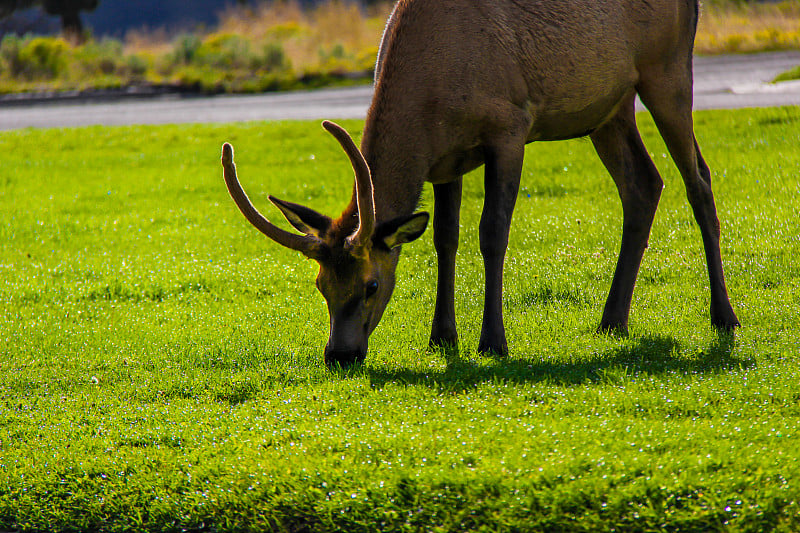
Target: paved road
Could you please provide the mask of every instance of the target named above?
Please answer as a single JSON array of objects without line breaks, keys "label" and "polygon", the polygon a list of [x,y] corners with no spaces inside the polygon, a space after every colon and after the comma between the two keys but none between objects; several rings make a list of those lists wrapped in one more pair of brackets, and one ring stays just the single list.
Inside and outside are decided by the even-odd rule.
[{"label": "paved road", "polygon": [[[114,125],[178,123],[212,123],[259,120],[364,118],[372,92],[371,86],[355,88],[267,94],[250,96],[182,97],[174,96],[110,102],[61,102],[27,105],[0,106],[0,130],[34,127],[64,127],[94,125]],[[800,105],[800,81],[774,85],[764,84],[777,74],[800,64],[800,51],[761,54],[696,58],[695,64],[695,109],[754,107],[785,105]]]}]

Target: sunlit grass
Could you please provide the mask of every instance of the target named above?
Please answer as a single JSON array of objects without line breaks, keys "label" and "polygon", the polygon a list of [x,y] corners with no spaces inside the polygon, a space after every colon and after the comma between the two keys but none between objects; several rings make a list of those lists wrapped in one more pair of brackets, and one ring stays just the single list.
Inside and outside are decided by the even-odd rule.
[{"label": "sunlit grass", "polygon": [[785,72],[781,73],[772,80],[774,82],[788,81],[800,79],[800,65]]},{"label": "sunlit grass", "polygon": [[[796,219],[800,208],[799,108],[697,113],[697,136],[712,170],[723,235],[722,250],[733,304],[744,326],[734,337],[719,335],[709,326],[707,278],[700,239],[682,185],[648,116],[640,116],[644,138],[667,184],[636,290],[628,338],[595,335],[618,249],[621,212],[614,187],[585,140],[529,146],[507,263],[505,309],[511,356],[502,360],[475,354],[480,325],[482,269],[476,236],[483,191],[479,173],[466,177],[456,305],[462,342],[457,353],[425,350],[435,290],[435,260],[430,232],[403,249],[396,294],[372,341],[366,365],[346,374],[327,372],[320,356],[327,336],[327,312],[312,283],[316,264],[267,241],[244,220],[226,194],[218,161],[222,141],[235,144],[240,177],[252,199],[276,221],[267,193],[335,215],[350,196],[352,172],[337,143],[315,123],[273,123],[19,131],[0,133],[0,340],[0,529],[61,531],[434,530],[767,530],[798,530],[798,475],[800,266]],[[423,208],[431,209],[430,190],[424,191]],[[344,123],[355,134],[361,123]]]}]

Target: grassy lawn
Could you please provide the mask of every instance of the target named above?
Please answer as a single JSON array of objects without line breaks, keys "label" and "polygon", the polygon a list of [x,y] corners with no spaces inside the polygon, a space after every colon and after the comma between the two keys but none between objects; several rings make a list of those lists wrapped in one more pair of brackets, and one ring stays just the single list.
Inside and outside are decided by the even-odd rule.
[{"label": "grassy lawn", "polygon": [[[266,240],[239,215],[222,182],[218,151],[223,140],[234,143],[241,180],[256,204],[277,221],[280,214],[267,203],[268,192],[333,215],[344,207],[352,186],[352,170],[337,143],[314,122],[13,131],[0,136],[0,530],[47,531],[383,531],[540,530],[565,531],[753,531],[800,530],[800,241],[800,108],[696,113],[697,137],[712,168],[723,237],[722,249],[732,302],[744,327],[734,337],[718,335],[708,324],[709,293],[701,242],[680,180],[648,115],[640,116],[643,136],[667,183],[633,302],[629,337],[595,335],[620,240],[621,210],[615,189],[586,140],[529,145],[506,268],[506,324],[511,355],[503,360],[475,354],[480,328],[483,274],[476,236],[483,192],[479,173],[466,178],[456,306],[462,343],[458,354],[426,351],[435,290],[435,259],[430,232],[403,250],[395,296],[374,335],[365,366],[345,374],[329,373],[322,363],[328,316],[313,283],[315,264]],[[354,133],[362,124],[343,122]],[[423,206],[432,208],[429,188]]]},{"label": "grassy lawn", "polygon": [[778,82],[784,81],[788,81],[800,79],[800,65],[794,68],[780,74],[773,79],[773,83]]}]

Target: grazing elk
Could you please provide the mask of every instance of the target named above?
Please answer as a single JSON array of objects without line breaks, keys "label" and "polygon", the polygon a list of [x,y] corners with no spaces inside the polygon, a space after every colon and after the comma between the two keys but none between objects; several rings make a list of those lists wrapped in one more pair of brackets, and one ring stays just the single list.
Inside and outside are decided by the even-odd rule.
[{"label": "grazing elk", "polygon": [[367,116],[360,151],[345,130],[328,121],[322,124],[341,144],[356,171],[352,199],[339,218],[333,219],[301,206],[269,197],[302,236],[277,228],[253,207],[237,181],[231,145],[223,145],[224,176],[231,195],[247,219],[271,239],[320,262],[316,283],[328,305],[331,332],[325,351],[325,364],[346,366],[365,357],[368,339],[381,317],[393,291],[400,246],[419,237],[427,226],[428,213],[414,213],[425,181],[432,182],[434,194],[433,238],[438,260],[438,282],[430,345],[443,345],[457,342],[454,296],[455,257],[458,244],[462,175],[485,164],[485,199],[480,224],[480,250],[485,263],[485,297],[479,351],[501,354],[508,352],[502,314],[503,266],[512,214],[518,193],[525,143],[588,136],[617,186],[623,208],[621,249],[599,330],[626,330],[632,294],[663,184],[640,138],[635,121],[634,104],[636,93],[648,108],[684,180],[689,201],[702,234],[710,280],[712,325],[730,330],[739,325],[727,294],[720,254],[720,231],[711,186],[710,172],[694,138],[692,118],[692,52],[698,14],[698,0],[399,0],[385,28],[376,68],[375,93]]}]

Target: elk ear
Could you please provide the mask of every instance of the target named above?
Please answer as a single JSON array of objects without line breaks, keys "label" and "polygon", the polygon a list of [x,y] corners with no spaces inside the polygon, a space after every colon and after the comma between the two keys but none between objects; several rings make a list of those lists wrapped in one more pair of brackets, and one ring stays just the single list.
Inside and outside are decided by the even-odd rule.
[{"label": "elk ear", "polygon": [[373,238],[375,242],[380,244],[390,249],[403,244],[413,241],[422,235],[426,228],[429,220],[429,214],[426,212],[420,212],[412,215],[399,217],[382,223],[377,227]]},{"label": "elk ear", "polygon": [[311,209],[300,205],[278,199],[269,195],[269,200],[277,207],[278,207],[292,226],[302,233],[320,238],[326,233],[332,222],[330,218]]}]

